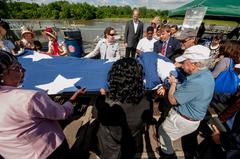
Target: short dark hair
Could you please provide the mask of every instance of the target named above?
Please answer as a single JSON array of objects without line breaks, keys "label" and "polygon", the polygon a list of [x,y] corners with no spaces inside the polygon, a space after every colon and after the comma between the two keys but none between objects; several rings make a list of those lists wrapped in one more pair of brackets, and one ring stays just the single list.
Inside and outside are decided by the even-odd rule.
[{"label": "short dark hair", "polygon": [[4,22],[1,18],[0,20],[0,26],[4,28],[6,31],[10,30],[10,28],[9,24],[5,21]]},{"label": "short dark hair", "polygon": [[[0,51],[0,79],[1,81],[1,77],[2,78],[4,74],[12,64],[17,62],[17,58],[12,54],[8,52],[1,50]],[[2,84],[0,81],[0,86]]]},{"label": "short dark hair", "polygon": [[213,39],[218,40],[222,40],[224,35],[223,33],[220,33],[215,35],[214,34]]},{"label": "short dark hair", "polygon": [[174,25],[171,26],[171,28],[173,28],[178,31],[178,26],[174,24]]},{"label": "short dark hair", "polygon": [[42,45],[40,41],[36,40],[34,41],[33,42],[34,46],[34,50],[36,50],[37,51],[42,49]]},{"label": "short dark hair", "polygon": [[151,31],[154,32],[154,28],[152,26],[148,26],[147,28],[147,32]]},{"label": "short dark hair", "polygon": [[164,30],[169,33],[170,33],[171,30],[169,25],[165,25],[161,26],[160,30]]},{"label": "short dark hair", "polygon": [[113,64],[111,69],[108,74],[109,97],[110,99],[119,101],[122,103],[127,102],[125,103],[130,103],[135,104],[139,103],[143,96],[144,85],[143,82],[143,69],[139,62],[135,59],[131,58],[124,58],[117,61]]}]

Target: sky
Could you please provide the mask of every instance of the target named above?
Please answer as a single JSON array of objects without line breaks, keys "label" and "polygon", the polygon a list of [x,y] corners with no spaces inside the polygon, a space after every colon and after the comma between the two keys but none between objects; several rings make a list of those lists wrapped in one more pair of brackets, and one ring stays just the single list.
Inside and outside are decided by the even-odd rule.
[{"label": "sky", "polygon": [[[193,0],[67,0],[70,2],[79,3],[86,2],[93,5],[128,5],[132,7],[140,7],[144,6],[148,8],[158,9],[163,10],[168,10],[176,8],[187,3],[191,2]],[[44,3],[48,3],[53,2],[58,0],[15,0],[18,1],[27,2]]]}]

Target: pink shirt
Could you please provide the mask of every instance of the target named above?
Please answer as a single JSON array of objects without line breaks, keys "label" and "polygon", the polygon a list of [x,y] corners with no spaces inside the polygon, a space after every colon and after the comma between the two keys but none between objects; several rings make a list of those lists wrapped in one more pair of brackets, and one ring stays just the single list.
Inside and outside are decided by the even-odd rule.
[{"label": "pink shirt", "polygon": [[0,150],[0,154],[6,159],[44,159],[48,157],[62,142],[65,138],[62,129],[56,120],[66,119],[69,115],[70,116],[73,110],[73,105],[69,102],[67,102],[62,105],[60,105],[51,100],[46,93],[30,90],[26,90],[13,87],[5,86],[0,86]]}]

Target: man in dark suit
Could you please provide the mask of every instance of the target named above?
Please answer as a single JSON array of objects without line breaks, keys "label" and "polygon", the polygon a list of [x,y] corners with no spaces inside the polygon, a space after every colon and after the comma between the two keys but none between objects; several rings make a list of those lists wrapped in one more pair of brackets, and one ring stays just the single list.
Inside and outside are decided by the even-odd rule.
[{"label": "man in dark suit", "polygon": [[154,52],[156,52],[172,60],[177,50],[179,50],[181,48],[180,41],[175,38],[170,36],[171,32],[170,33],[171,29],[170,26],[166,25],[162,26],[160,32],[160,40],[156,41],[154,44]]},{"label": "man in dark suit", "polygon": [[143,24],[139,19],[139,17],[140,13],[138,9],[134,8],[133,11],[133,20],[128,21],[126,24],[124,36],[124,42],[126,49],[126,57],[135,57],[137,44],[138,44],[139,40],[143,38]]}]

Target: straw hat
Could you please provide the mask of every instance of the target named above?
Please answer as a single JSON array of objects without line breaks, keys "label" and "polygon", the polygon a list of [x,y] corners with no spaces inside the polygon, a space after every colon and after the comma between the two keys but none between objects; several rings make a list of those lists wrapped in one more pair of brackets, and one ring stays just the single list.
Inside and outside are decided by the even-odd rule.
[{"label": "straw hat", "polygon": [[44,32],[45,34],[55,39],[57,39],[57,34],[52,28],[48,27],[44,30]]},{"label": "straw hat", "polygon": [[25,26],[22,26],[21,29],[21,37],[25,36],[23,35],[27,33],[33,34],[32,35],[33,38],[34,36],[34,34],[31,29]]}]

